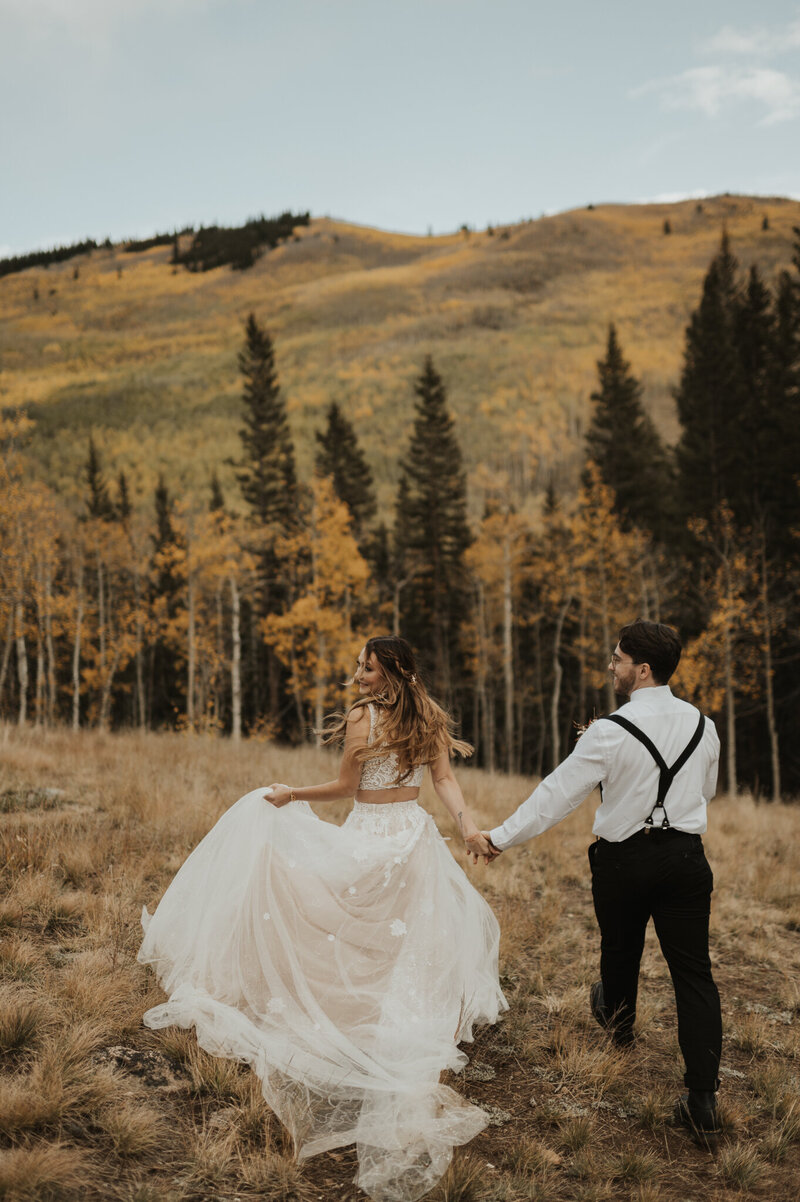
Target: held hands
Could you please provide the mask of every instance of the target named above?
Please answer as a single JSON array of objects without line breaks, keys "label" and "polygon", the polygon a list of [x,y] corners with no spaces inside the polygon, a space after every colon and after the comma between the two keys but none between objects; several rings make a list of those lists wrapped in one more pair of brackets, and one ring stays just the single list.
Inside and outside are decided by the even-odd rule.
[{"label": "held hands", "polygon": [[274,783],[264,791],[264,799],[277,808],[279,808],[294,800],[293,790],[289,787],[280,783]]},{"label": "held hands", "polygon": [[487,865],[501,853],[492,843],[488,831],[477,831],[465,838],[465,843],[467,850],[467,857],[473,864],[477,864],[481,859]]},{"label": "held hands", "polygon": [[492,842],[488,831],[482,831],[465,838],[465,842],[467,849],[467,856],[475,865],[481,860],[487,865],[501,854],[500,849],[496,848]]}]

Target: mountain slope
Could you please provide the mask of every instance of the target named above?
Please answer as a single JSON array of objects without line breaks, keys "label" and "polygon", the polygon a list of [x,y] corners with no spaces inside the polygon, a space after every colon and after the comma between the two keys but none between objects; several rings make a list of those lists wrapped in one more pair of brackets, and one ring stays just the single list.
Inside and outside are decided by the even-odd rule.
[{"label": "mountain slope", "polygon": [[159,472],[173,489],[201,497],[215,468],[231,502],[237,493],[227,458],[237,456],[240,383],[236,361],[245,317],[252,309],[274,337],[280,378],[289,403],[302,474],[311,468],[314,430],[321,427],[327,402],[336,399],[356,422],[378,484],[381,505],[391,504],[398,457],[405,451],[413,410],[412,382],[429,352],[447,384],[468,466],[510,467],[534,490],[553,476],[560,488],[574,484],[592,387],[609,320],[615,319],[626,355],[645,383],[645,402],[667,440],[677,434],[671,391],[680,367],[683,331],[724,224],[743,267],[757,261],[768,280],[791,262],[792,226],[800,223],[800,202],[728,196],[669,205],[601,206],[487,231],[426,238],[400,235],[320,218],[250,269],[193,274],[169,266],[169,246],[129,255],[116,248],[0,279],[0,405],[25,407],[38,423],[32,448],[44,476],[68,495],[77,495],[90,429],[110,471],[127,470],[137,499],[148,504]]}]

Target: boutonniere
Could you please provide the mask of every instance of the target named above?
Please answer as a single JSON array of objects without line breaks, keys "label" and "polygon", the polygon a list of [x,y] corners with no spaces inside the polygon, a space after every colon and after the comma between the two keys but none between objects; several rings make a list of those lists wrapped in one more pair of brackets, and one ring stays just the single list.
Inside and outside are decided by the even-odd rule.
[{"label": "boutonniere", "polygon": [[598,718],[595,712],[590,719],[584,723],[573,722],[575,728],[576,736],[576,740],[580,738]]}]

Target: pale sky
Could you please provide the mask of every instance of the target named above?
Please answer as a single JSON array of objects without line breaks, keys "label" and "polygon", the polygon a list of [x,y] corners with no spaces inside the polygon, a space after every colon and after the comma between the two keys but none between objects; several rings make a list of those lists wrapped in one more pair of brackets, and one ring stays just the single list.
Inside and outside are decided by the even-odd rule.
[{"label": "pale sky", "polygon": [[607,201],[630,202],[729,192],[800,197],[800,8],[799,1],[675,0],[666,6],[639,0],[244,0],[0,0],[0,255],[89,237],[118,239],[204,223],[236,224],[252,215],[304,210],[394,230],[423,233],[496,223]]}]

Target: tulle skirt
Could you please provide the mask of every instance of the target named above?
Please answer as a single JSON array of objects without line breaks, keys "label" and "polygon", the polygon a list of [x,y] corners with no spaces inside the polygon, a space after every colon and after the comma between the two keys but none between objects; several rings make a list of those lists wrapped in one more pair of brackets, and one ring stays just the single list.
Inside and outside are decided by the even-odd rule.
[{"label": "tulle skirt", "polygon": [[484,1112],[438,1081],[443,1069],[460,1070],[467,1060],[456,1044],[471,1039],[475,1023],[494,1022],[507,1005],[498,983],[498,925],[490,909],[455,862],[431,817],[414,801],[373,805],[357,803],[341,827],[320,820],[304,801],[276,809],[257,791],[247,794],[228,810],[181,867],[152,917],[143,911],[144,938],[138,960],[152,965],[169,999],[143,1016],[148,1027],[195,1026],[199,1044],[213,1054],[247,1061],[260,1078],[265,1100],[291,1133],[299,1159],[343,1145],[357,1144],[359,1186],[377,1202],[411,1202],[430,1190],[448,1166],[453,1148],[473,1138],[487,1124]]}]

